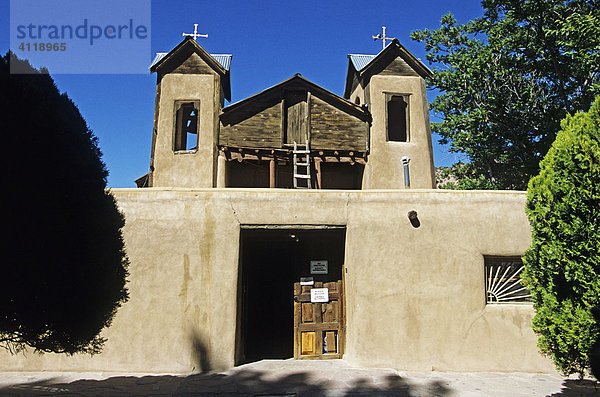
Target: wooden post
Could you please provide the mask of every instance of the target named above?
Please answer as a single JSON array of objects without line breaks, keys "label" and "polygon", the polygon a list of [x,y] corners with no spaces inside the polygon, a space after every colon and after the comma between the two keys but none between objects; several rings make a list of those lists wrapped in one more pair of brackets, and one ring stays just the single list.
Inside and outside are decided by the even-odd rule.
[{"label": "wooden post", "polygon": [[322,159],[318,157],[315,157],[314,161],[315,165],[317,181],[317,189],[322,189],[322,176],[321,165]]},{"label": "wooden post", "polygon": [[270,188],[276,188],[276,158],[274,154],[273,157],[270,161]]}]

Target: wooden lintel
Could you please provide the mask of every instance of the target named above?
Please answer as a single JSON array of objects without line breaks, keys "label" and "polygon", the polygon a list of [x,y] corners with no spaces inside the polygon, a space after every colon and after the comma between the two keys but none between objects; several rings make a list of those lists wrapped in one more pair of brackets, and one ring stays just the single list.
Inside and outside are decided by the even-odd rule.
[{"label": "wooden lintel", "polygon": [[[363,165],[367,163],[364,158],[353,158],[345,156],[336,157],[332,156],[320,156],[314,158],[322,162],[333,163],[340,163],[361,164]],[[260,155],[258,156],[250,154],[232,153],[227,154],[227,151],[225,157],[228,161],[232,161],[237,160],[238,162],[242,162],[246,160],[250,161],[254,161],[271,160],[274,156],[264,155]],[[277,156],[277,164],[281,164],[290,163],[286,156]]]},{"label": "wooden lintel", "polygon": [[366,162],[364,158],[356,158],[345,156],[321,156],[317,158],[321,159],[323,162],[334,163],[349,163],[353,165],[356,163],[364,165]]},{"label": "wooden lintel", "polygon": [[[228,161],[236,160],[240,162],[245,160],[256,161],[269,160],[275,158],[277,164],[291,162],[292,150],[286,149],[238,148],[223,147],[221,149]],[[312,157],[316,160],[327,162],[358,164],[366,164],[366,158],[367,154],[364,152],[343,152],[334,151],[320,150],[313,152]]]}]

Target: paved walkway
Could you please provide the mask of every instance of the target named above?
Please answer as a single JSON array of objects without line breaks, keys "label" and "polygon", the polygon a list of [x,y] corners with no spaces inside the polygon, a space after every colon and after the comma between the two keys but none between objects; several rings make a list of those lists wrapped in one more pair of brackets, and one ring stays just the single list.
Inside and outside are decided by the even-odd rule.
[{"label": "paved walkway", "polygon": [[305,361],[287,360],[265,360],[237,367],[228,371],[199,374],[144,374],[37,372],[0,372],[0,396],[211,396],[420,396],[595,396],[600,397],[600,387],[590,380],[580,381],[549,374],[500,373],[401,372],[390,369],[351,368],[344,360]]}]

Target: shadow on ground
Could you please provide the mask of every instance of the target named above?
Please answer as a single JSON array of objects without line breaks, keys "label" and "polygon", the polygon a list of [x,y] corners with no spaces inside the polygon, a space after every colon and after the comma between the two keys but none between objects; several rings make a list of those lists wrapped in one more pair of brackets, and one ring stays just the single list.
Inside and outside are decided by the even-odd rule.
[{"label": "shadow on ground", "polygon": [[563,382],[561,391],[558,393],[552,394],[552,397],[568,397],[591,396],[595,396],[600,397],[600,385],[596,382],[592,380],[579,380],[567,379]]},{"label": "shadow on ground", "polygon": [[353,379],[349,384],[335,380],[316,380],[310,372],[300,371],[278,377],[275,377],[267,371],[241,370],[230,374],[214,373],[195,374],[186,376],[151,376],[135,377],[131,376],[113,377],[102,380],[80,380],[69,383],[60,383],[59,379],[51,379],[41,382],[14,385],[0,389],[0,396],[45,396],[49,395],[88,396],[256,396],[411,396],[417,395],[430,396],[447,396],[452,391],[440,381],[433,381],[424,385],[419,385],[419,390],[415,390],[400,375],[388,375],[377,381],[368,377]]}]

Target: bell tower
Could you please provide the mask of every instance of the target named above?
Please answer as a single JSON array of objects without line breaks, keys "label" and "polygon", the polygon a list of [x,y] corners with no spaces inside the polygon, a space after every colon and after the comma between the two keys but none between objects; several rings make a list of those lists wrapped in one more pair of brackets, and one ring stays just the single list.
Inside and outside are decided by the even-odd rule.
[{"label": "bell tower", "polygon": [[150,68],[151,73],[157,73],[157,82],[153,130],[150,171],[145,180],[145,187],[177,187],[208,188],[216,186],[218,116],[226,99],[230,100],[230,85],[229,70],[231,55],[212,55],[205,51],[196,41],[194,35],[189,35],[170,52],[157,54]]},{"label": "bell tower", "polygon": [[344,97],[354,103],[366,106],[372,115],[372,123],[370,131],[369,159],[366,165],[363,180],[363,189],[435,188],[435,174],[428,106],[426,93],[425,78],[430,77],[432,73],[427,67],[395,39],[390,42],[378,55],[350,54]]}]

